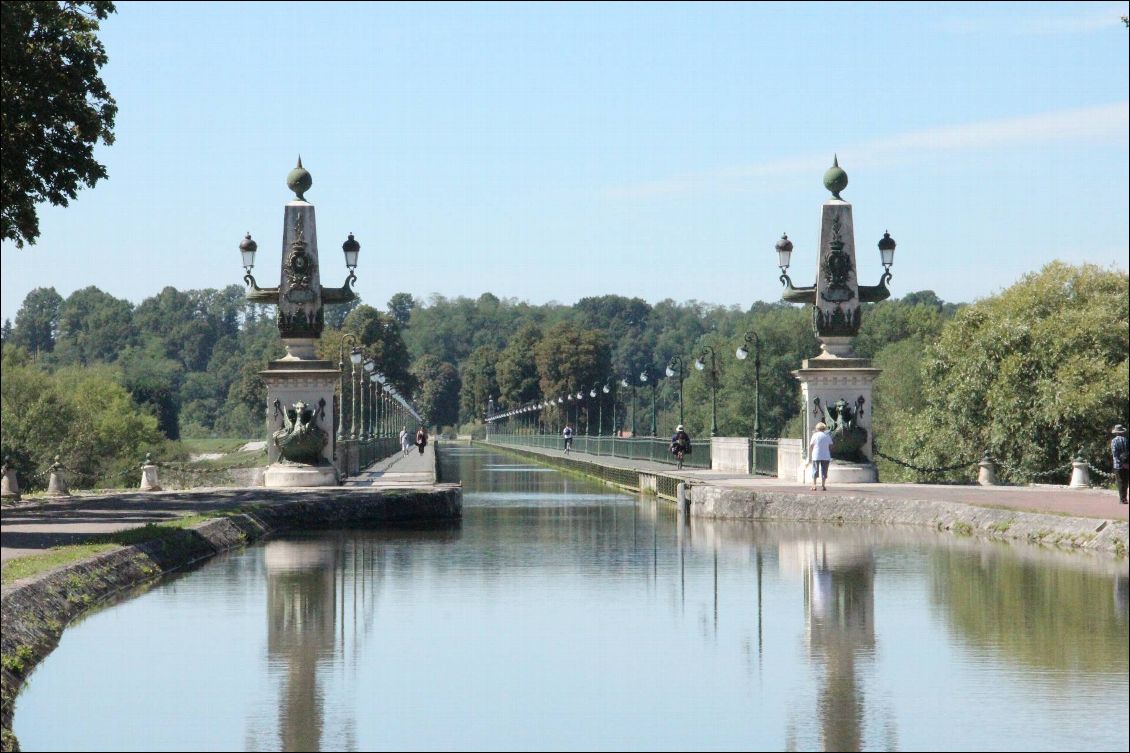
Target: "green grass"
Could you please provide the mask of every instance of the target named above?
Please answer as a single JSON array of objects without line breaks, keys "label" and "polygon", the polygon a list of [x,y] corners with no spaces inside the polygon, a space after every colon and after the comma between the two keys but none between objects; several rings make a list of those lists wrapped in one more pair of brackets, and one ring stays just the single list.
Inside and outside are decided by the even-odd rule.
[{"label": "green grass", "polygon": [[207,514],[186,516],[170,522],[158,524],[148,524],[144,526],[106,534],[91,534],[83,543],[50,548],[42,553],[5,561],[0,571],[0,582],[4,585],[125,546],[167,537],[207,520],[229,514],[227,511]]},{"label": "green grass", "polygon": [[190,438],[181,440],[182,445],[186,451],[192,454],[213,453],[235,453],[245,444],[256,439],[238,438]]}]

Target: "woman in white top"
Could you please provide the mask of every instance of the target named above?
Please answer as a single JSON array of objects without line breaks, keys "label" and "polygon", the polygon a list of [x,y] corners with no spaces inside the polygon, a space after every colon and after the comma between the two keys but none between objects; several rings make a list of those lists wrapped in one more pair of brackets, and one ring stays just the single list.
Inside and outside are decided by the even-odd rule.
[{"label": "woman in white top", "polygon": [[814,428],[814,432],[810,440],[808,451],[813,470],[813,485],[812,490],[816,490],[816,482],[819,475],[821,479],[821,488],[825,491],[829,464],[832,458],[831,451],[833,443],[831,435],[827,431],[826,423],[820,422]]},{"label": "woman in white top", "polygon": [[406,457],[409,453],[413,443],[412,438],[405,425],[399,435],[403,453]]}]

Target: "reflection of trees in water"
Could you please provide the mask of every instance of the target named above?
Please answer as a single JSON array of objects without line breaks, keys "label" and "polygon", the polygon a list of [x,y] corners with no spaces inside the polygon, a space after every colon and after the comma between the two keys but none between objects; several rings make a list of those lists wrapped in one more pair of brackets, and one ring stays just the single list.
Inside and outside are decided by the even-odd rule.
[{"label": "reflection of trees in water", "polygon": [[1103,671],[1126,669],[1130,652],[1128,642],[1125,574],[1100,574],[1081,569],[1049,567],[1046,563],[1023,561],[1009,554],[985,549],[973,552],[936,550],[932,555],[930,575],[932,601],[940,606],[954,632],[976,646],[1001,652],[1010,659],[1039,668]]}]

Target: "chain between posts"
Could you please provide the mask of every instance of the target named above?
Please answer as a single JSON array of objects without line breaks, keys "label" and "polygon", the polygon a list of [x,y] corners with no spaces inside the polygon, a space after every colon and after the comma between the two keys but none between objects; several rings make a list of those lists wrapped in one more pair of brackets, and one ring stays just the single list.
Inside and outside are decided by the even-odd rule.
[{"label": "chain between posts", "polygon": [[929,474],[941,473],[959,469],[978,464],[981,459],[977,459],[948,466],[929,468],[918,466],[883,453],[876,448],[873,449],[874,454],[880,457],[896,464],[916,471],[920,473]]}]

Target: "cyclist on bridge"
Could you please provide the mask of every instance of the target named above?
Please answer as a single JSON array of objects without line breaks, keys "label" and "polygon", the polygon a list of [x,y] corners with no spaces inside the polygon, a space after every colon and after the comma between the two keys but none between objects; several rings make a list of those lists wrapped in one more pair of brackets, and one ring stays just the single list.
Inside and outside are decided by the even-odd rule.
[{"label": "cyclist on bridge", "polygon": [[676,432],[672,437],[670,447],[670,451],[676,457],[678,464],[678,468],[682,469],[683,460],[684,456],[692,451],[690,438],[686,431],[684,426],[680,424],[676,427]]}]

